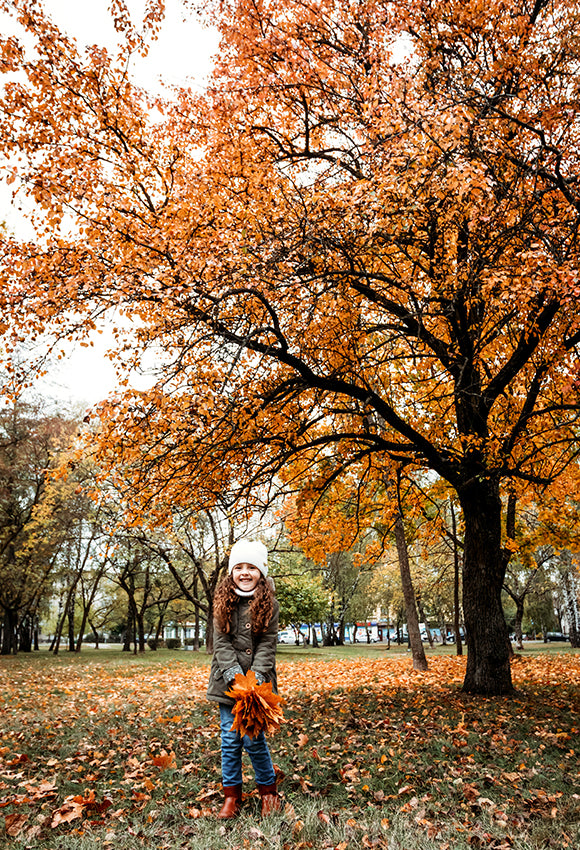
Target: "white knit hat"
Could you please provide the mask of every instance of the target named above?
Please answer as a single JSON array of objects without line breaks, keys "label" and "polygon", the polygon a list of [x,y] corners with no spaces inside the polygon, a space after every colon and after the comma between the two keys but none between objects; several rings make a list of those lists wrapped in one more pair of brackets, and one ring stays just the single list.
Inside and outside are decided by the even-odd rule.
[{"label": "white knit hat", "polygon": [[267,562],[268,552],[266,547],[262,542],[246,539],[239,539],[232,547],[229,558],[229,573],[231,574],[234,566],[241,563],[248,563],[258,568],[265,578],[268,574],[268,569]]}]

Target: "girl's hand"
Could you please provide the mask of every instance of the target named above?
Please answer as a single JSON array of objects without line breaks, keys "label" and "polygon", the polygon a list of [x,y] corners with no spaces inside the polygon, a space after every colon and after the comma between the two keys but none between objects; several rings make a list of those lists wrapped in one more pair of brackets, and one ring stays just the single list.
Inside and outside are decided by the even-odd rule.
[{"label": "girl's hand", "polygon": [[261,672],[251,669],[254,674],[256,678],[257,684],[259,685],[263,684],[266,680],[266,678]]},{"label": "girl's hand", "polygon": [[243,669],[239,664],[235,664],[223,672],[223,677],[226,683],[226,684],[230,685],[234,680],[236,675],[240,674],[243,675]]}]

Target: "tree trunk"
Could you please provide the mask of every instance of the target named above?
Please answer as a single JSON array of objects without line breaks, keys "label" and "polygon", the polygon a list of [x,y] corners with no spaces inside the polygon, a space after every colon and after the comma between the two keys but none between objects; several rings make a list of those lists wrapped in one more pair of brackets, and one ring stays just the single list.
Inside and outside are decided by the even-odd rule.
[{"label": "tree trunk", "polygon": [[578,593],[576,577],[572,567],[570,554],[566,552],[566,559],[571,567],[563,573],[562,580],[567,614],[569,635],[572,648],[580,648],[580,615],[578,601]]},{"label": "tree trunk", "polygon": [[456,647],[456,656],[462,656],[463,652],[463,648],[460,630],[460,570],[459,547],[457,536],[457,524],[453,502],[451,501],[450,506],[451,512],[453,539],[454,567],[454,624]]},{"label": "tree trunk", "polygon": [[138,646],[138,650],[140,653],[144,653],[146,648],[145,635],[144,616],[143,611],[135,611],[136,637],[136,642]]},{"label": "tree trunk", "polygon": [[199,652],[200,646],[200,621],[199,610],[196,605],[194,615],[194,625],[193,648],[193,652]]},{"label": "tree trunk", "polygon": [[524,613],[524,602],[523,598],[515,598],[516,612],[514,624],[514,630],[517,648],[523,651],[523,644],[522,625]]},{"label": "tree trunk", "polygon": [[467,693],[489,695],[513,694],[514,690],[512,683],[510,665],[510,644],[501,602],[501,593],[505,576],[505,567],[501,544],[501,503],[498,484],[487,480],[480,481],[474,475],[467,483],[457,489],[463,510],[465,526],[463,582],[463,607],[468,655],[463,691]]},{"label": "tree trunk", "polygon": [[130,601],[128,601],[127,612],[127,623],[124,635],[122,651],[125,652],[129,652],[131,648],[131,643],[134,632],[134,620],[133,607]]},{"label": "tree trunk", "polygon": [[206,628],[206,638],[205,642],[206,648],[206,654],[213,654],[213,597],[210,599],[208,596],[208,610]]},{"label": "tree trunk", "polygon": [[18,615],[18,610],[14,608],[5,608],[2,630],[2,639],[0,653],[2,655],[17,654],[17,637]]},{"label": "tree trunk", "polygon": [[19,636],[18,645],[19,651],[30,653],[32,652],[33,635],[33,623],[30,616],[26,615],[22,620],[18,632]]},{"label": "tree trunk", "polygon": [[74,622],[75,614],[76,594],[74,590],[68,608],[68,652],[75,652],[75,637]]},{"label": "tree trunk", "polygon": [[91,629],[93,633],[95,641],[95,649],[99,649],[99,636],[98,632],[93,623],[89,618],[88,622]]},{"label": "tree trunk", "polygon": [[414,669],[424,671],[428,669],[428,665],[420,635],[419,623],[413,586],[411,576],[402,515],[399,509],[395,521],[395,536],[401,579],[407,619],[407,627]]},{"label": "tree trunk", "polygon": [[420,618],[420,622],[424,623],[428,641],[431,648],[433,648],[433,637],[426,618],[422,604],[420,594],[417,594],[416,599],[418,614]]},{"label": "tree trunk", "polygon": [[[89,620],[89,614],[95,598],[101,578],[103,576],[107,560],[106,558],[96,575],[87,601],[83,601],[83,609],[82,620],[79,631],[76,647],[76,651],[78,654],[81,650],[86,625]],[[98,639],[95,647],[98,648]],[[95,631],[93,627],[93,632]]]}]

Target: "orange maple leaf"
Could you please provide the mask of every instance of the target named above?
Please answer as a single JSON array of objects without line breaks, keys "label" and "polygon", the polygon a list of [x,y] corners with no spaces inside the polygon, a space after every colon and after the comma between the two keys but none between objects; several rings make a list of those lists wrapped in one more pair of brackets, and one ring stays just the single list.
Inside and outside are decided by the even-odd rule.
[{"label": "orange maple leaf", "polygon": [[162,750],[161,754],[150,757],[153,764],[163,770],[164,770],[176,767],[175,752],[171,751],[168,753],[164,750]]},{"label": "orange maple leaf", "polygon": [[237,674],[230,689],[225,694],[235,699],[235,704],[232,710],[234,720],[231,729],[239,732],[240,736],[247,734],[250,738],[254,738],[263,731],[268,732],[279,730],[281,723],[285,722],[281,706],[282,698],[273,692],[271,683],[267,682],[259,685],[254,672],[250,670],[246,675]]}]

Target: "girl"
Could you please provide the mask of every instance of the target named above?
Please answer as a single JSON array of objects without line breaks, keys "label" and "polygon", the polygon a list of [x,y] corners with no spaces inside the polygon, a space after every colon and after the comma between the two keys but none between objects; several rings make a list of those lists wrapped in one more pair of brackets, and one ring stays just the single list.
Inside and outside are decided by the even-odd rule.
[{"label": "girl", "polygon": [[276,787],[276,777],[268,747],[263,732],[253,739],[230,730],[233,723],[232,707],[235,701],[224,694],[233,683],[236,674],[253,671],[259,684],[269,680],[275,693],[277,686],[275,659],[277,641],[279,606],[267,577],[267,549],[261,542],[243,539],[233,545],[229,559],[229,573],[216,590],[214,601],[214,651],[207,694],[209,700],[219,702],[220,708],[222,777],[225,800],[217,818],[233,818],[239,813],[242,797],[242,748],[246,749],[252,762],[261,799],[261,812],[264,816],[281,809]]}]

